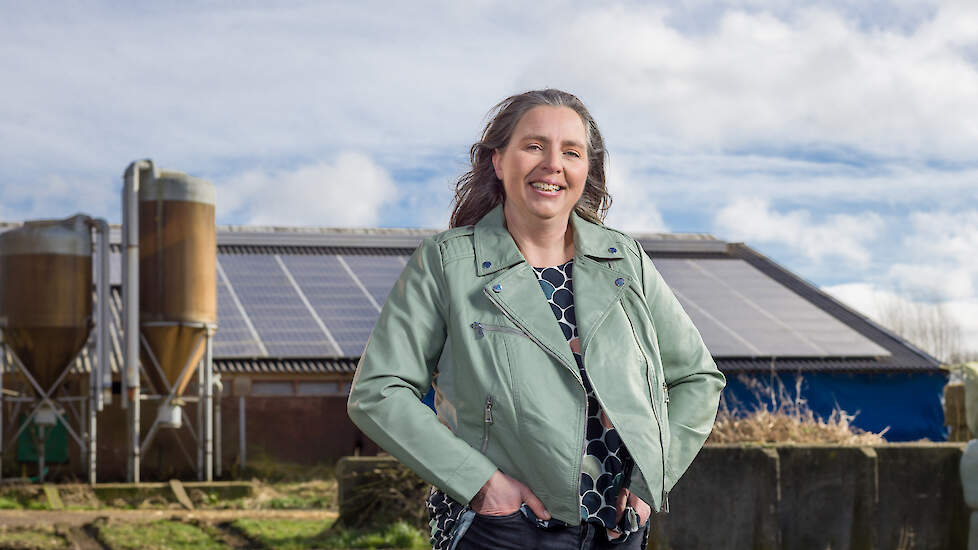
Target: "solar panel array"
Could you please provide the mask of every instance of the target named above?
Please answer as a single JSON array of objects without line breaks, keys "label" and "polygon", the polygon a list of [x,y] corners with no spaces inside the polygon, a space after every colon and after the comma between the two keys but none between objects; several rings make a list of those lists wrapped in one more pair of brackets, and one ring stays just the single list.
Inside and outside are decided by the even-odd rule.
[{"label": "solar panel array", "polygon": [[889,352],[743,260],[737,259],[658,259],[655,264],[701,333],[712,355],[716,357],[848,357],[889,356]]},{"label": "solar panel array", "polygon": [[[214,340],[215,358],[260,357],[355,357],[361,354],[384,301],[405,264],[406,256],[350,254],[218,254],[219,329]],[[741,259],[659,259],[654,262],[702,334],[714,357],[866,357],[890,355],[886,350]]]}]

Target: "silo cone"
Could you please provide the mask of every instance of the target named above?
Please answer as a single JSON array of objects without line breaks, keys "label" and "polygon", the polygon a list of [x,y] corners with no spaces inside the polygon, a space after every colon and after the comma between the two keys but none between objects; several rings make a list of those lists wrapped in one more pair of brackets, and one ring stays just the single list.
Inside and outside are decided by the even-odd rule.
[{"label": "silo cone", "polygon": [[159,393],[166,394],[169,387],[172,399],[161,404],[160,419],[163,427],[180,427],[181,396],[195,373],[204,352],[205,325],[214,325],[217,321],[215,196],[214,189],[208,182],[174,171],[162,171],[158,177],[143,183],[139,191],[139,260],[140,318],[141,330],[163,374],[162,378],[144,351],[142,360],[148,375]]},{"label": "silo cone", "polygon": [[[92,239],[88,216],[79,215],[63,220],[43,220],[27,222],[21,227],[0,234],[0,323],[6,343],[43,390],[52,394],[56,388],[52,387],[85,345],[92,327],[93,295]],[[53,423],[53,417],[47,413],[38,418]]]}]

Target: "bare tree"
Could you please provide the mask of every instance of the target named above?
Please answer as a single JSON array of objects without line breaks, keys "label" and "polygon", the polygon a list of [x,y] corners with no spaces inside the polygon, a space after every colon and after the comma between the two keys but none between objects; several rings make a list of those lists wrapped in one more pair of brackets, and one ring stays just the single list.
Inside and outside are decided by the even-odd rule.
[{"label": "bare tree", "polygon": [[883,325],[946,364],[962,362],[967,358],[962,346],[962,333],[960,325],[948,312],[942,303],[929,303],[912,301],[893,296],[877,300],[878,321]]}]

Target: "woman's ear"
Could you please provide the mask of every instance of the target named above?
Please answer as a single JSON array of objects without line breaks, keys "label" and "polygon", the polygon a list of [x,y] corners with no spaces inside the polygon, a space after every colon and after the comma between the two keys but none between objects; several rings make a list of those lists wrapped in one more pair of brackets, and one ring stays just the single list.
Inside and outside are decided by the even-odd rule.
[{"label": "woman's ear", "polygon": [[501,161],[502,154],[498,149],[494,149],[491,158],[495,173],[497,177],[501,182],[503,178],[502,176]]}]

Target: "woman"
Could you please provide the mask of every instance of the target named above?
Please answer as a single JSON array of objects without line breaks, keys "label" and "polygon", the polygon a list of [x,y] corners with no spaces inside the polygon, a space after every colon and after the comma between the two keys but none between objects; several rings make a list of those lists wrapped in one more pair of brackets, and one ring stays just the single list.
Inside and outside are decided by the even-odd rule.
[{"label": "woman", "polygon": [[[434,548],[641,548],[647,542],[650,508],[667,512],[668,491],[685,471],[710,432],[724,380],[689,319],[635,240],[600,224],[610,203],[605,184],[605,150],[599,130],[580,99],[556,89],[514,95],[497,105],[480,141],[471,148],[472,169],[459,179],[450,230],[428,238],[417,249],[388,297],[360,362],[348,403],[349,416],[369,437],[435,487],[428,501]],[[434,386],[437,417],[418,399]]]}]

